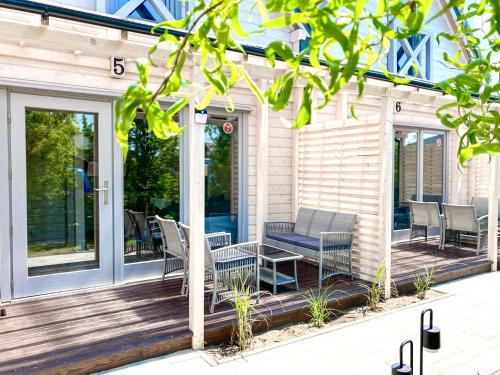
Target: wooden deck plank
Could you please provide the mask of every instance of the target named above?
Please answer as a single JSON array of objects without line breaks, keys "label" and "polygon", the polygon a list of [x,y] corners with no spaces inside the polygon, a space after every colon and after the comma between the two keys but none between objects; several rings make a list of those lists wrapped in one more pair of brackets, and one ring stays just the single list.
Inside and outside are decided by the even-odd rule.
[{"label": "wooden deck plank", "polygon": [[[7,318],[0,318],[0,374],[62,373],[85,374],[118,366],[190,347],[190,333],[188,329],[188,299],[180,295],[181,279],[171,279],[163,285],[158,280],[112,287],[90,289],[74,292],[16,301],[6,306],[8,314]],[[437,273],[451,277],[460,277],[468,273],[482,272],[490,265],[484,253],[477,257],[472,249],[457,249],[452,246],[443,251],[436,251],[436,241],[432,239],[428,242],[401,243],[393,246],[393,278],[402,290],[410,289],[415,272],[419,269],[436,265]],[[309,289],[315,290],[317,281],[317,267],[304,262],[299,262],[299,273],[300,291],[294,291],[293,285],[279,287],[277,296],[265,295],[257,310],[267,317],[267,322],[256,326],[257,331],[305,318],[307,304],[303,293]],[[205,339],[207,343],[214,343],[229,339],[231,333],[234,314],[229,304],[217,305],[215,314],[208,314],[210,296],[208,290],[205,296]],[[365,290],[359,281],[352,281],[344,277],[336,277],[331,280],[331,306],[339,309],[363,303]],[[285,273],[290,273],[292,265],[280,264],[278,270]],[[270,290],[270,285],[262,284],[263,288]]]}]

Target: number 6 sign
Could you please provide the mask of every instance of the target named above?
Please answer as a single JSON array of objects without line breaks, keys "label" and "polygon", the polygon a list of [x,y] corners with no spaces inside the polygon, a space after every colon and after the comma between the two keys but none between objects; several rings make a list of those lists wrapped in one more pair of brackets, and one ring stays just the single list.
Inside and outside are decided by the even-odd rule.
[{"label": "number 6 sign", "polygon": [[123,78],[125,73],[125,58],[112,56],[111,58],[110,56],[110,77],[117,78]]}]

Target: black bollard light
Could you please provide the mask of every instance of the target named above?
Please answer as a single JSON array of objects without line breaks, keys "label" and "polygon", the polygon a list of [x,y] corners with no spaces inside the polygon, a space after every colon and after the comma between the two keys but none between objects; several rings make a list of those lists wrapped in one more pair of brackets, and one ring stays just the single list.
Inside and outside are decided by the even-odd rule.
[{"label": "black bollard light", "polygon": [[[400,344],[400,359],[399,363],[392,364],[391,375],[401,375],[399,374],[413,375],[413,343],[411,340],[407,340]],[[404,364],[403,359],[403,351],[404,347],[406,344],[410,344],[410,365]]]},{"label": "black bollard light", "polygon": [[[440,329],[433,325],[433,309],[424,309],[421,314],[420,335],[420,375],[423,375],[423,351],[424,347],[427,351],[436,352],[441,348]],[[424,320],[426,312],[429,312],[429,325],[424,327]]]}]

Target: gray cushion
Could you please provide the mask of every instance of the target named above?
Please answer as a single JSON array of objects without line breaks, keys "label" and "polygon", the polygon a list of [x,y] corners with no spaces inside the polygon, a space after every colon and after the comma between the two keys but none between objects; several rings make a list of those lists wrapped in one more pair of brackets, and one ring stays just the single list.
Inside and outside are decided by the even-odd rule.
[{"label": "gray cushion", "polygon": [[312,219],[314,215],[315,210],[314,209],[304,208],[300,208],[297,217],[296,222],[294,228],[294,232],[303,235],[308,235]]},{"label": "gray cushion", "polygon": [[296,241],[295,245],[298,246],[307,248],[313,250],[319,251],[320,241],[318,238],[315,238],[307,236],[301,236],[302,238],[296,240]]},{"label": "gray cushion", "polygon": [[357,215],[351,214],[334,212],[304,208],[300,208],[297,218],[294,230],[295,233],[316,238],[319,238],[321,232],[347,232],[352,233]]},{"label": "gray cushion", "polygon": [[295,245],[297,240],[299,240],[303,237],[306,237],[304,236],[296,233],[290,232],[284,232],[280,233],[274,232],[276,233],[271,233],[267,234],[267,237],[274,240],[283,242]]},{"label": "gray cushion", "polygon": [[297,246],[304,247],[314,250],[319,251],[319,239],[295,233],[271,233],[267,235],[267,237],[274,240],[290,244]]},{"label": "gray cushion", "polygon": [[243,254],[231,258],[220,260],[215,261],[215,267],[217,271],[221,271],[235,269],[241,267],[245,267],[250,265],[255,264],[255,256],[248,254],[241,253]]}]

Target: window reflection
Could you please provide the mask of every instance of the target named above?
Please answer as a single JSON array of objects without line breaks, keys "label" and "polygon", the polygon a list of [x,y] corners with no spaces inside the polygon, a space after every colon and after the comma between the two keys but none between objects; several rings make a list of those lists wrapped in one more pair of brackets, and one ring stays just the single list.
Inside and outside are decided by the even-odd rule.
[{"label": "window reflection", "polygon": [[233,116],[209,116],[208,122],[205,128],[205,179],[206,183],[205,196],[205,229],[207,233],[216,232],[224,232],[231,233],[231,239],[233,243],[238,242],[238,140],[238,118]]},{"label": "window reflection", "polygon": [[179,137],[174,137],[164,140],[159,139],[149,131],[146,123],[141,117],[135,120],[135,127],[129,132],[129,149],[124,169],[124,253],[126,263],[145,261],[163,258],[160,246],[161,240],[155,227],[153,219],[155,215],[179,221]]},{"label": "window reflection", "polygon": [[418,136],[417,132],[400,130],[395,131],[394,156],[394,230],[408,229],[410,224],[409,211],[409,200],[416,200],[417,196],[417,168]]}]

